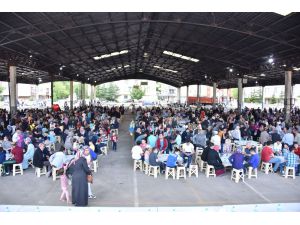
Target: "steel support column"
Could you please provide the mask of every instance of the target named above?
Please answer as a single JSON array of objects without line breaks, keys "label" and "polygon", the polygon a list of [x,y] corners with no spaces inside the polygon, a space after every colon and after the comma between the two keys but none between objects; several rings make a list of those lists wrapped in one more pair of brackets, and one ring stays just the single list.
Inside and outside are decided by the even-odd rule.
[{"label": "steel support column", "polygon": [[217,102],[216,101],[216,90],[217,86],[216,82],[213,82],[213,106],[215,106]]},{"label": "steel support column", "polygon": [[186,101],[187,107],[189,104],[188,103],[189,89],[189,85],[187,85],[186,99]]},{"label": "steel support column", "polygon": [[261,92],[262,98],[262,111],[265,107],[265,95],[264,97],[265,86],[262,86],[262,94]]},{"label": "steel support column", "polygon": [[291,102],[292,90],[292,70],[288,70],[290,71],[285,71],[285,91],[284,106],[286,114],[285,121],[287,123],[291,122],[290,121]]},{"label": "steel support column", "polygon": [[177,90],[177,96],[178,102],[180,105],[181,99],[181,87],[178,87]]},{"label": "steel support column", "polygon": [[17,110],[17,93],[16,76],[17,78],[16,70],[16,66],[14,65],[10,65],[9,68],[9,77],[10,81],[9,84],[9,88],[10,106],[10,111],[11,115],[15,114]]},{"label": "steel support column", "polygon": [[72,79],[70,82],[70,109],[73,110],[73,107],[74,103],[73,105],[74,101],[74,82]]},{"label": "steel support column", "polygon": [[242,82],[242,78],[238,78],[238,110],[240,111],[242,110],[243,100],[243,89]]}]

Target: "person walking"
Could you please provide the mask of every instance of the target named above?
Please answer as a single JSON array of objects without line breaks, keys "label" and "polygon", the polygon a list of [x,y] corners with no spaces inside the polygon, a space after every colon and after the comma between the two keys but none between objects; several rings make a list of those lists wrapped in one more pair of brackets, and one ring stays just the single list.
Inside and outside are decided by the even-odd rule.
[{"label": "person walking", "polygon": [[69,164],[68,169],[67,175],[68,174],[72,175],[72,203],[76,206],[87,206],[88,204],[88,186],[87,175],[91,175],[91,171],[88,166],[86,158],[83,155],[83,153],[79,153],[79,157],[77,159],[73,159]]}]

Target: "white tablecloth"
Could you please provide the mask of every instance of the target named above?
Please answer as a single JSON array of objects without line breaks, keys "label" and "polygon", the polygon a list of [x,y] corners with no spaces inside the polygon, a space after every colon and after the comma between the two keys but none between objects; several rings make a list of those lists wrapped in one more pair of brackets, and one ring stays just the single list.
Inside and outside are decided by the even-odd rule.
[{"label": "white tablecloth", "polygon": [[163,162],[167,161],[167,159],[169,155],[170,154],[159,154],[158,157],[158,161]]},{"label": "white tablecloth", "polygon": [[228,167],[233,165],[229,162],[229,157],[232,155],[228,153],[226,154],[220,155],[221,160],[223,165],[225,166],[223,167]]},{"label": "white tablecloth", "polygon": [[244,140],[240,140],[242,141],[235,141],[233,142],[237,145],[244,146],[246,146],[247,143],[251,143],[251,146],[257,146],[259,143],[255,141],[247,140],[248,141]]}]

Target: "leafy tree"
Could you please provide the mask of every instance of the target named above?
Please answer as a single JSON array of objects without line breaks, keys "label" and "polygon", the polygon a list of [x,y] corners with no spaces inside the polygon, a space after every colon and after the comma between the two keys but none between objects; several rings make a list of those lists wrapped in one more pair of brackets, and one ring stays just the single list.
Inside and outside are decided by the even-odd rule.
[{"label": "leafy tree", "polygon": [[255,89],[251,91],[251,96],[249,98],[245,98],[244,101],[248,103],[261,103],[262,101],[262,94],[260,90]]},{"label": "leafy tree", "polygon": [[80,83],[75,83],[74,81],[73,88],[75,93],[78,99],[79,97],[80,99],[81,93],[81,88]]},{"label": "leafy tree", "polygon": [[131,90],[130,95],[132,99],[140,100],[145,94],[145,91],[141,89],[141,87],[137,85],[135,87],[134,85],[132,89]]},{"label": "leafy tree", "polygon": [[59,99],[64,99],[68,98],[68,97],[70,93],[70,87],[69,82],[64,81],[62,82],[54,82],[53,90],[54,94],[53,92],[53,97],[54,101],[61,100]]},{"label": "leafy tree", "polygon": [[116,100],[119,96],[118,94],[119,90],[118,86],[114,84],[110,83],[107,89],[106,94],[107,94],[106,96],[106,100],[111,101],[116,101]]},{"label": "leafy tree", "polygon": [[117,85],[110,83],[108,87],[104,86],[106,85],[101,85],[97,86],[96,91],[96,97],[102,99],[104,99],[110,101],[116,101],[116,100],[119,96],[118,91],[119,93],[119,89]]},{"label": "leafy tree", "polygon": [[100,99],[106,99],[107,94],[106,91],[106,87],[104,85],[100,85],[96,87],[96,97]]},{"label": "leafy tree", "polygon": [[238,99],[238,88],[232,88],[231,90],[232,96],[234,99]]},{"label": "leafy tree", "polygon": [[277,97],[276,99],[274,94],[273,94],[270,100],[270,104],[276,104],[277,102]]},{"label": "leafy tree", "polygon": [[158,82],[156,82],[157,86],[156,87],[156,91],[157,95],[160,95],[161,93],[161,84]]},{"label": "leafy tree", "polygon": [[0,94],[2,94],[2,92],[3,92],[5,88],[1,85],[0,86]]},{"label": "leafy tree", "polygon": [[1,95],[5,88],[1,85],[0,86],[0,93],[1,97],[0,95],[0,101],[3,101],[3,97],[4,99],[3,95]]}]

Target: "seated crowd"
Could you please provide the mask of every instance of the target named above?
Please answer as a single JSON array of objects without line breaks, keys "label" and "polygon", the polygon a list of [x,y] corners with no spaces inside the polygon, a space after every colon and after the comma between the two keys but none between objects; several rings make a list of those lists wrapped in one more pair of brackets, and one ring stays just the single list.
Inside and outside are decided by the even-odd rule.
[{"label": "seated crowd", "polygon": [[42,169],[45,166],[47,170],[47,176],[51,176],[51,168],[60,168],[76,154],[78,149],[82,149],[83,146],[87,146],[97,154],[102,154],[101,148],[107,146],[109,139],[113,144],[113,150],[117,150],[118,135],[116,131],[119,127],[120,118],[124,113],[124,106],[111,108],[99,106],[87,106],[64,111],[48,109],[41,110],[35,109],[31,109],[19,111],[12,117],[6,110],[0,109],[0,163],[2,167],[2,175],[9,176],[12,169],[13,164],[22,164],[23,171],[29,168],[29,164]]},{"label": "seated crowd", "polygon": [[197,149],[201,149],[201,159],[214,167],[217,176],[225,173],[224,166],[228,166],[224,161],[224,157],[227,158],[232,168],[246,171],[247,167],[258,168],[261,161],[268,163],[273,164],[273,172],[279,172],[283,174],[285,166],[295,168],[296,174],[299,177],[300,133],[300,109],[294,108],[291,112],[291,121],[288,125],[284,121],[284,111],[275,109],[252,109],[244,108],[241,113],[234,109],[226,112],[220,107],[209,109],[202,107],[194,109],[177,105],[173,107],[164,108],[154,107],[150,109],[137,108],[136,113],[136,118],[132,120],[129,127],[129,131],[134,140],[134,146],[132,149],[132,158],[138,160],[140,159],[148,163],[152,166],[159,166],[163,172],[166,167],[184,166],[188,169],[192,162],[197,156]]}]

